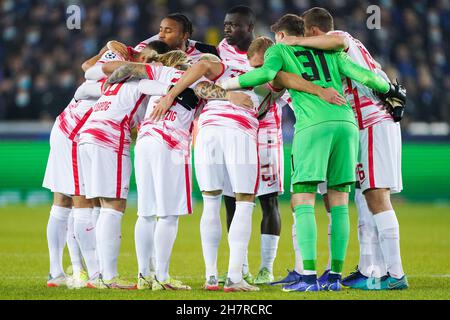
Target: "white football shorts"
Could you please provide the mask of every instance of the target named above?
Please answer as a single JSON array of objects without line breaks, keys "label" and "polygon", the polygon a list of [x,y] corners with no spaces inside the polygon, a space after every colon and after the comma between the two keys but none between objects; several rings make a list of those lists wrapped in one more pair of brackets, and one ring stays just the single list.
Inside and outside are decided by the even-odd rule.
[{"label": "white football shorts", "polygon": [[378,188],[389,188],[392,193],[399,193],[402,189],[401,157],[402,147],[400,124],[392,121],[382,121],[372,126],[360,131],[360,162],[357,166],[356,173],[361,186],[362,193],[367,189]]},{"label": "white football shorts", "polygon": [[195,168],[197,180],[201,191],[207,191],[224,190],[226,181],[228,179],[233,193],[256,194],[258,189],[259,165],[259,159],[257,149],[257,142],[255,138],[238,129],[233,129],[225,127],[213,126],[201,127],[196,138],[195,147]]},{"label": "white football shorts", "polygon": [[79,164],[78,147],[77,143],[69,139],[60,129],[56,122],[51,131],[50,138],[50,151],[44,178],[43,183],[43,187],[49,189],[53,192],[57,192],[67,195],[83,195],[84,193],[83,184],[81,180]]},{"label": "white football shorts", "polygon": [[180,151],[170,150],[168,146],[155,139],[150,136],[144,136],[137,141],[135,148],[135,157],[134,161],[138,198],[138,216],[167,216],[174,215],[178,216],[192,213],[192,201],[191,194],[192,186],[190,157]]},{"label": "white football shorts", "polygon": [[79,145],[79,157],[81,165],[80,171],[84,184],[85,195],[87,199],[101,197],[115,199],[126,199],[129,191],[129,185],[131,173],[131,161],[129,156],[121,154],[121,156],[113,150],[93,144],[87,143]]}]

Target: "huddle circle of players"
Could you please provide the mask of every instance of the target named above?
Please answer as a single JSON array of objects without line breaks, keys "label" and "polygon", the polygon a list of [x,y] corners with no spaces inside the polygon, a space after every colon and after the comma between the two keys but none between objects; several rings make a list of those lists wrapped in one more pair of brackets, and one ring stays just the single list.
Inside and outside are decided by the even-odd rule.
[{"label": "huddle circle of players", "polygon": [[[159,34],[140,43],[134,49],[112,40],[96,55],[82,64],[86,80],[76,91],[70,103],[57,118],[50,135],[50,153],[43,185],[55,194],[47,228],[50,263],[48,287],[113,289],[190,290],[189,286],[169,275],[169,264],[180,215],[192,214],[191,195],[191,142],[196,121],[195,158],[196,177],[203,196],[203,211],[200,223],[200,232],[205,268],[204,290],[217,291],[222,283],[224,292],[259,291],[261,284],[282,285],[283,291],[338,291],[345,287],[364,290],[391,290],[408,288],[408,283],[401,263],[398,222],[390,201],[390,193],[402,191],[400,121],[407,93],[399,84],[392,84],[362,43],[344,31],[335,31],[332,16],[323,8],[313,8],[300,15],[287,14],[272,26],[276,43],[266,37],[254,37],[255,14],[247,6],[235,6],[227,12],[224,22],[224,39],[215,47],[191,40],[192,25],[186,16],[178,13],[168,15],[161,21]],[[282,107],[288,104],[294,111],[296,120],[291,160],[291,203],[294,219],[292,231],[296,267],[283,279],[274,282],[273,269],[281,228],[277,197],[283,192],[283,145],[281,129]],[[138,126],[134,165],[138,196],[138,217],[135,228],[135,243],[138,265],[137,284],[119,278],[117,263],[121,241],[121,221],[125,210],[132,165],[130,157],[131,130]],[[345,278],[341,276],[350,233],[348,209],[349,188],[356,180],[360,257],[357,269]],[[317,231],[314,210],[316,192],[323,196],[329,218],[329,261],[324,274],[317,276]],[[249,271],[247,253],[256,196],[262,207],[261,238],[261,265],[255,278]],[[229,252],[228,273],[219,276],[217,266],[218,249],[222,234],[220,211],[222,195],[226,204]],[[63,249],[67,243],[72,266],[72,275],[66,275],[62,263]]]}]

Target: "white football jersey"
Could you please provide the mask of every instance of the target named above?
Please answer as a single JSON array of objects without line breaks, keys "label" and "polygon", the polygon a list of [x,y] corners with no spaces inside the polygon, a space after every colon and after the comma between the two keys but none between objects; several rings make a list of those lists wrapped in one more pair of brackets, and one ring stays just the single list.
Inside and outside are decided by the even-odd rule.
[{"label": "white football jersey", "polygon": [[[343,83],[344,92],[347,99],[354,110],[359,129],[364,129],[384,120],[392,120],[392,116],[383,109],[383,105],[379,98],[375,95],[371,89],[359,83],[348,78],[344,78]],[[354,38],[347,32],[337,30],[327,33],[345,37],[348,42],[348,48],[346,52],[353,61],[362,67],[377,73],[383,73],[377,66],[375,61],[362,43],[358,40]]]},{"label": "white football jersey", "polygon": [[233,66],[245,71],[251,70],[252,68],[249,63],[247,55],[247,52],[239,51],[236,47],[229,45],[226,39],[223,39],[219,44],[217,48],[220,57],[225,64]]},{"label": "white football jersey", "polygon": [[114,84],[107,89],[94,105],[92,113],[80,131],[79,144],[90,143],[111,149],[121,154],[129,155],[131,139],[131,129],[137,125],[143,117],[147,103],[147,96],[139,92],[138,87],[138,81],[129,81]]},{"label": "white football jersey", "polygon": [[[238,128],[250,135],[256,137],[258,129],[258,122],[257,115],[265,112],[267,108],[271,107],[276,97],[271,89],[270,85],[256,87],[255,89],[249,88],[238,90],[241,92],[248,94],[252,100],[255,108],[251,110],[232,104],[228,101],[220,100],[208,100],[200,115],[198,123],[200,128],[206,126],[221,126],[233,128]],[[221,81],[244,74],[245,70],[239,69],[235,67],[226,65],[222,63],[223,71],[214,81]]]},{"label": "white football jersey", "polygon": [[[144,119],[139,129],[138,135],[138,139],[148,136],[154,137],[162,143],[166,144],[169,149],[181,151],[188,155],[190,151],[190,147],[194,116],[197,106],[190,110],[175,102],[174,104],[165,115],[163,119],[159,121],[153,121],[148,118],[156,105],[155,101],[161,98],[158,96],[152,96],[149,101]],[[150,69],[149,74],[149,79],[158,81],[169,84],[175,84],[183,74],[183,71],[170,67],[149,65]]]}]

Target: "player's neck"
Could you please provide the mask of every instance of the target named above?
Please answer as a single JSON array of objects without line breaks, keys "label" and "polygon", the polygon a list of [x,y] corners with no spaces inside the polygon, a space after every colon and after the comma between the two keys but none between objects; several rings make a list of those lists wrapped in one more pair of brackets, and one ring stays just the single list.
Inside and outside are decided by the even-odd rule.
[{"label": "player's neck", "polygon": [[234,46],[237,52],[242,54],[246,54],[250,45],[253,40],[253,36],[251,37],[245,38],[239,42]]}]

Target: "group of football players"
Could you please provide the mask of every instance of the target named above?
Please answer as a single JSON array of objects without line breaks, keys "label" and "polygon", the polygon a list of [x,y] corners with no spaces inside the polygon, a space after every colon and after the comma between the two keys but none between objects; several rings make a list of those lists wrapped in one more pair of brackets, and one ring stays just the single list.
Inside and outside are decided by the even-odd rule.
[{"label": "group of football players", "polygon": [[[301,15],[287,14],[271,27],[277,44],[268,37],[254,37],[255,15],[248,6],[235,6],[227,12],[224,21],[224,38],[217,47],[192,40],[192,24],[186,16],[178,13],[170,14],[161,21],[159,33],[132,48],[115,41],[109,41],[101,51],[82,65],[87,80],[78,87],[71,102],[57,118],[50,136],[50,153],[43,185],[55,194],[47,229],[50,260],[49,287],[172,290],[191,290],[189,286],[169,276],[170,256],[177,235],[179,216],[192,213],[191,144],[194,136],[196,177],[204,199],[200,231],[205,268],[205,290],[218,291],[222,282],[224,291],[259,291],[258,284],[283,284],[283,291],[339,291],[344,286],[365,290],[402,289],[409,287],[401,264],[398,222],[390,201],[390,193],[402,191],[400,121],[407,94],[400,85],[392,84],[362,43],[344,31],[335,31],[332,16],[324,8],[312,8]],[[274,282],[273,269],[281,228],[278,197],[283,191],[283,145],[281,127],[282,107],[288,104],[295,112],[296,120],[292,159],[292,207],[294,218],[292,233],[295,255],[295,268],[282,280]],[[138,196],[138,217],[135,228],[135,243],[139,274],[135,284],[118,277],[117,264],[121,241],[121,221],[125,211],[132,166],[130,157],[131,131],[136,126],[138,131],[134,163]],[[356,179],[357,185],[355,200],[358,211],[358,237],[360,245],[360,258],[357,270],[342,280],[341,274],[349,240],[348,194]],[[317,232],[314,211],[314,201],[317,191],[323,196],[329,217],[329,263],[324,273],[317,278]],[[261,235],[261,265],[255,278],[249,271],[247,253],[256,196],[262,207]],[[219,276],[217,268],[218,249],[222,234],[220,215],[222,197],[225,201],[230,255],[227,274]],[[62,255],[67,243],[73,271],[71,277],[64,272]]]}]

